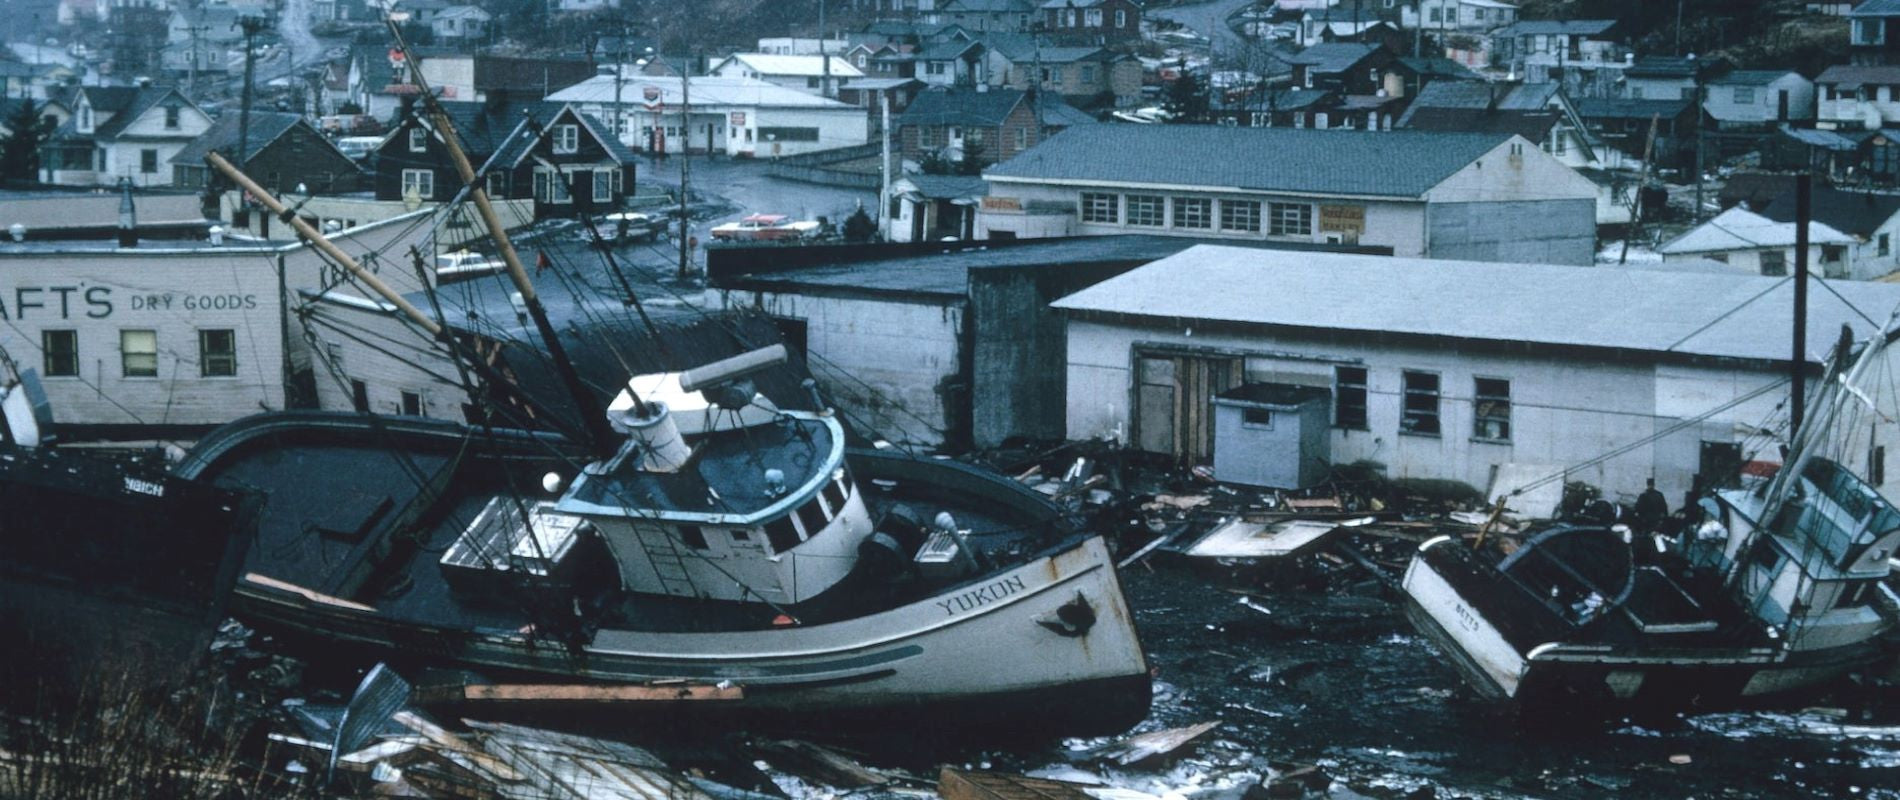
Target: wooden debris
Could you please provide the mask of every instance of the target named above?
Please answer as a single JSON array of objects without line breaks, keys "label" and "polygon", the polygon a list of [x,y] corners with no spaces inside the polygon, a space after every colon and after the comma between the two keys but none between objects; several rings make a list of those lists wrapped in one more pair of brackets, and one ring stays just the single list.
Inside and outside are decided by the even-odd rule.
[{"label": "wooden debris", "polygon": [[1182,495],[1156,494],[1153,501],[1142,506],[1143,510],[1159,510],[1165,508],[1172,508],[1182,510],[1189,510],[1206,505],[1211,502],[1211,497],[1207,495]]},{"label": "wooden debris", "polygon": [[1119,562],[1116,567],[1123,569],[1143,559],[1153,551],[1174,538],[1175,533],[1169,532],[1160,535]]},{"label": "wooden debris", "polygon": [[1340,528],[1336,523],[1294,519],[1269,524],[1233,519],[1218,525],[1185,551],[1188,556],[1211,558],[1280,558],[1301,554],[1313,548]]},{"label": "wooden debris", "polygon": [[1219,727],[1221,723],[1216,720],[1189,726],[1162,730],[1136,735],[1086,752],[1082,755],[1083,760],[1113,763],[1122,766],[1129,766],[1171,754]]},{"label": "wooden debris", "polygon": [[808,742],[796,740],[761,740],[753,744],[772,765],[809,782],[851,789],[882,785],[892,782],[890,777],[867,768],[850,758],[834,750]]},{"label": "wooden debris", "polygon": [[937,793],[945,800],[1093,800],[1080,784],[1001,773],[965,771],[945,766],[940,773]]},{"label": "wooden debris", "polygon": [[459,756],[480,769],[494,774],[503,781],[513,782],[522,780],[522,776],[504,763],[470,746],[450,732],[412,712],[404,711],[393,715],[394,721],[422,735],[429,743],[430,750]]},{"label": "wooden debris", "polygon": [[1289,498],[1285,501],[1289,508],[1299,511],[1321,511],[1342,512],[1346,511],[1344,503],[1338,496],[1333,497],[1311,498]]}]

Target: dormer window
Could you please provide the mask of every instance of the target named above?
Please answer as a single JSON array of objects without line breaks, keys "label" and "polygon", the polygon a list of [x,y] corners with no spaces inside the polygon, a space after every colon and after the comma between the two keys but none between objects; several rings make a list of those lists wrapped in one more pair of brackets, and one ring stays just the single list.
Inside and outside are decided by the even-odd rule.
[{"label": "dormer window", "polygon": [[555,126],[553,133],[553,152],[557,154],[572,154],[578,151],[579,138],[577,125],[569,124]]},{"label": "dormer window", "polygon": [[427,147],[428,131],[420,125],[410,129],[408,136],[408,149],[412,152],[427,152]]},{"label": "dormer window", "polygon": [[164,108],[164,127],[168,130],[177,130],[180,126],[180,117],[181,113],[180,106],[176,105],[166,105]]},{"label": "dormer window", "polygon": [[81,133],[90,133],[94,131],[95,127],[93,110],[89,104],[82,103],[78,110],[78,119],[76,125],[76,130]]}]

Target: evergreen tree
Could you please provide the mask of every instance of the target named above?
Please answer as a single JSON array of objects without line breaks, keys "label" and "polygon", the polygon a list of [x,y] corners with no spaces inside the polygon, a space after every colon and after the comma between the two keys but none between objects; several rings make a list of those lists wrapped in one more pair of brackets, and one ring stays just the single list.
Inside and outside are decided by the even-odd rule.
[{"label": "evergreen tree", "polygon": [[1163,104],[1164,109],[1172,115],[1172,122],[1204,122],[1209,109],[1209,100],[1202,82],[1194,74],[1183,72],[1170,86]]},{"label": "evergreen tree", "polygon": [[41,116],[42,106],[36,106],[30,98],[21,101],[5,122],[10,133],[0,145],[0,180],[35,180],[41,161],[41,149],[52,133],[51,126]]}]

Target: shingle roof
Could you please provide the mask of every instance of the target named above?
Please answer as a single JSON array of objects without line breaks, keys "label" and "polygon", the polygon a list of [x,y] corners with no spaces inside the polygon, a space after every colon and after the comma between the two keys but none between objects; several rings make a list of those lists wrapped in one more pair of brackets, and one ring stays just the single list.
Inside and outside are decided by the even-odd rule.
[{"label": "shingle roof", "polygon": [[1106,124],[1069,129],[986,171],[987,180],[1064,180],[1222,187],[1253,190],[1416,198],[1510,138],[1501,134],[1399,131],[1383,132],[1209,126]]},{"label": "shingle roof", "polygon": [[1645,119],[1659,115],[1665,119],[1673,119],[1694,105],[1694,100],[1685,98],[1667,99],[1584,98],[1577,101],[1578,114],[1586,119]]},{"label": "shingle roof", "polygon": [[1842,89],[1854,89],[1865,84],[1900,84],[1900,65],[1836,65],[1828,68],[1816,79],[1815,83],[1837,85]]},{"label": "shingle roof", "polygon": [[[1308,330],[1410,335],[1466,340],[1524,343],[1772,361],[1788,357],[1786,332],[1792,328],[1792,284],[1784,279],[1743,275],[1461,261],[1322,253],[1294,253],[1201,245],[1057,300],[1052,307],[1071,311],[1111,313],[1166,321],[1168,325],[1207,320]],[[1831,341],[1844,323],[1864,338],[1876,327],[1864,317],[1881,320],[1900,302],[1900,285],[1842,281],[1831,284],[1839,294],[1811,292],[1808,319],[1809,341]],[[1474,297],[1485,297],[1484,313],[1471,313]]]},{"label": "shingle roof", "polygon": [[1600,35],[1608,31],[1617,24],[1617,20],[1524,20],[1503,29],[1500,34],[1508,36],[1535,35],[1572,35],[1591,36]]},{"label": "shingle roof", "polygon": [[[1835,229],[1867,239],[1883,225],[1900,212],[1900,196],[1850,192],[1824,187],[1814,187],[1811,191],[1811,205],[1812,219]],[[1758,212],[1766,217],[1778,221],[1793,221],[1797,201],[1791,187],[1777,196]]]},{"label": "shingle roof", "polygon": [[1709,85],[1764,86],[1771,84],[1790,74],[1794,74],[1792,70],[1737,70],[1709,81]]},{"label": "shingle roof", "polygon": [[265,147],[303,120],[300,114],[285,112],[261,111],[254,109],[250,115],[248,135],[246,141],[248,152],[235,159],[240,133],[241,114],[234,110],[222,114],[204,134],[194,140],[170,159],[169,163],[190,166],[202,166],[205,155],[214,149],[242,166]]},{"label": "shingle roof", "polygon": [[980,49],[985,47],[980,41],[953,39],[945,41],[935,42],[923,47],[917,55],[917,59],[926,61],[937,60],[951,60],[961,56],[970,49]]},{"label": "shingle roof", "polygon": [[1292,111],[1306,109],[1334,97],[1334,93],[1327,90],[1297,89],[1276,89],[1252,91],[1240,100],[1228,104],[1216,98],[1213,104],[1218,110],[1263,112]]},{"label": "shingle roof", "polygon": [[926,126],[949,125],[992,126],[1001,124],[1023,99],[1025,93],[1021,90],[997,89],[981,92],[970,89],[931,89],[918,94],[902,114],[892,122],[897,126],[916,125]]},{"label": "shingle roof", "polygon": [[1420,75],[1453,80],[1478,80],[1479,76],[1463,64],[1452,59],[1440,57],[1403,57],[1397,60],[1413,72]]},{"label": "shingle roof", "polygon": [[107,140],[114,139],[139,117],[168,98],[176,97],[180,105],[188,105],[189,101],[173,87],[165,86],[154,86],[138,89],[124,109],[117,112],[108,120],[98,125],[93,135],[96,139]]},{"label": "shingle roof", "polygon": [[1308,66],[1310,71],[1325,74],[1336,73],[1346,71],[1378,50],[1379,46],[1349,42],[1333,42],[1313,45],[1287,59],[1290,63]]},{"label": "shingle roof", "polygon": [[1550,110],[1531,111],[1428,107],[1416,109],[1407,115],[1406,129],[1428,131],[1457,131],[1516,134],[1532,142],[1541,142],[1548,137],[1551,129],[1560,118],[1560,114]]}]

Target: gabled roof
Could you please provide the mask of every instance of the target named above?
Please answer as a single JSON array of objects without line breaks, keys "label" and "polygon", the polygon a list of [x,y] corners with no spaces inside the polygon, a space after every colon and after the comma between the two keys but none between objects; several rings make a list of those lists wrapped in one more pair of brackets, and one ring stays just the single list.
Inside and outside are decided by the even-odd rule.
[{"label": "gabled roof", "polygon": [[1287,59],[1292,64],[1307,66],[1311,72],[1330,74],[1347,71],[1379,50],[1380,46],[1353,42],[1332,42],[1313,45]]},{"label": "gabled roof", "polygon": [[1040,51],[1040,60],[1046,64],[1062,64],[1086,61],[1114,61],[1127,57],[1102,47],[1088,47],[1046,47]]},{"label": "gabled roof", "polygon": [[1211,126],[1102,124],[1069,129],[986,171],[983,177],[993,181],[1065,181],[1186,186],[1341,195],[1417,198],[1511,138],[1502,134],[1401,131],[1380,132]]},{"label": "gabled roof", "polygon": [[1818,84],[1834,85],[1842,89],[1856,89],[1863,85],[1900,84],[1900,65],[1836,65],[1828,68],[1814,81]]},{"label": "gabled roof", "polygon": [[1036,4],[1030,0],[946,0],[938,8],[943,11],[955,11],[997,13],[1021,13],[1030,11],[1036,8]]},{"label": "gabled roof", "polygon": [[828,57],[816,55],[785,55],[754,53],[734,53],[718,66],[735,60],[761,75],[788,75],[804,77],[819,77],[826,74],[825,61],[829,61],[829,74],[835,78],[850,78],[863,77],[863,73],[840,55],[832,54]]},{"label": "gabled roof", "polygon": [[936,88],[919,93],[902,114],[893,120],[894,125],[939,126],[943,125],[988,127],[1001,124],[1026,97],[1025,91],[1012,89],[995,89],[984,91]]},{"label": "gabled roof", "polygon": [[[1175,328],[1193,321],[1225,322],[1273,329],[1467,341],[1578,347],[1608,353],[1749,359],[1767,365],[1786,360],[1793,313],[1792,284],[1783,278],[1728,274],[1464,261],[1200,246],[1086,288],[1050,304],[1062,311],[1143,318]],[[1831,341],[1844,324],[1864,338],[1900,300],[1900,287],[1856,280],[1832,283],[1837,292],[1812,292],[1807,317],[1809,341]],[[1484,313],[1471,313],[1473,297],[1485,297]]]},{"label": "gabled roof", "polygon": [[1900,0],[1867,0],[1851,10],[1847,16],[1854,17],[1875,17],[1900,16]]},{"label": "gabled roof", "polygon": [[1455,60],[1441,57],[1400,57],[1397,61],[1414,74],[1441,79],[1476,81],[1481,77],[1463,64]]},{"label": "gabled roof", "polygon": [[1789,75],[1799,75],[1791,70],[1736,70],[1725,75],[1709,80],[1708,84],[1714,86],[1767,86]]},{"label": "gabled roof", "polygon": [[1229,103],[1216,99],[1212,105],[1218,110],[1260,112],[1299,111],[1314,107],[1336,97],[1331,90],[1293,88],[1288,89],[1270,89],[1250,91],[1242,99]]},{"label": "gabled roof", "polygon": [[951,60],[959,58],[972,49],[981,50],[986,47],[982,42],[974,40],[950,39],[952,40],[934,42],[923,47],[917,54],[917,59],[923,61],[936,61]]},{"label": "gabled roof", "polygon": [[93,135],[95,139],[108,140],[115,138],[140,117],[151,109],[173,99],[181,106],[195,106],[174,87],[164,86],[154,86],[138,89],[124,109],[116,113],[108,120],[96,127]]},{"label": "gabled roof", "polygon": [[[203,166],[205,154],[215,150],[241,167],[263,149],[299,125],[310,128],[298,113],[254,110],[250,113],[249,130],[246,139],[247,152],[240,156],[236,151],[239,143],[241,115],[235,110],[222,114],[205,133],[194,140],[168,161],[173,164],[189,166]],[[334,151],[336,147],[311,127],[310,133]],[[337,151],[338,158],[348,158]]]},{"label": "gabled roof", "polygon": [[[1813,220],[1843,232],[1867,239],[1900,211],[1900,196],[1850,192],[1824,187],[1814,187],[1811,191],[1811,211]],[[1790,187],[1759,211],[1765,217],[1778,221],[1792,221],[1795,213],[1796,201],[1794,190]]]},{"label": "gabled roof", "polygon": [[1608,32],[1617,25],[1617,20],[1522,20],[1503,29],[1497,33],[1504,36],[1547,35],[1600,36]]},{"label": "gabled roof", "polygon": [[[1657,251],[1666,254],[1682,254],[1790,247],[1796,243],[1797,225],[1792,221],[1780,222],[1736,206],[1662,244]],[[1810,222],[1808,233],[1812,244],[1845,244],[1853,242],[1853,238],[1820,222]]]},{"label": "gabled roof", "polygon": [[1457,131],[1516,134],[1532,142],[1541,142],[1548,138],[1551,131],[1562,115],[1553,110],[1533,111],[1427,107],[1416,109],[1407,114],[1406,129],[1430,131]]},{"label": "gabled roof", "polygon": [[1695,100],[1686,98],[1644,99],[1603,98],[1582,98],[1576,104],[1579,115],[1586,119],[1646,119],[1658,115],[1664,119],[1673,119],[1695,106]]},{"label": "gabled roof", "polygon": [[[441,106],[453,125],[462,146],[477,167],[506,143],[512,148],[521,147],[520,140],[510,141],[509,137],[529,114],[542,124],[549,124],[562,107],[560,103],[536,101],[522,102],[470,102],[442,101]],[[418,118],[426,121],[431,117],[423,112],[419,103],[416,108]]]}]

